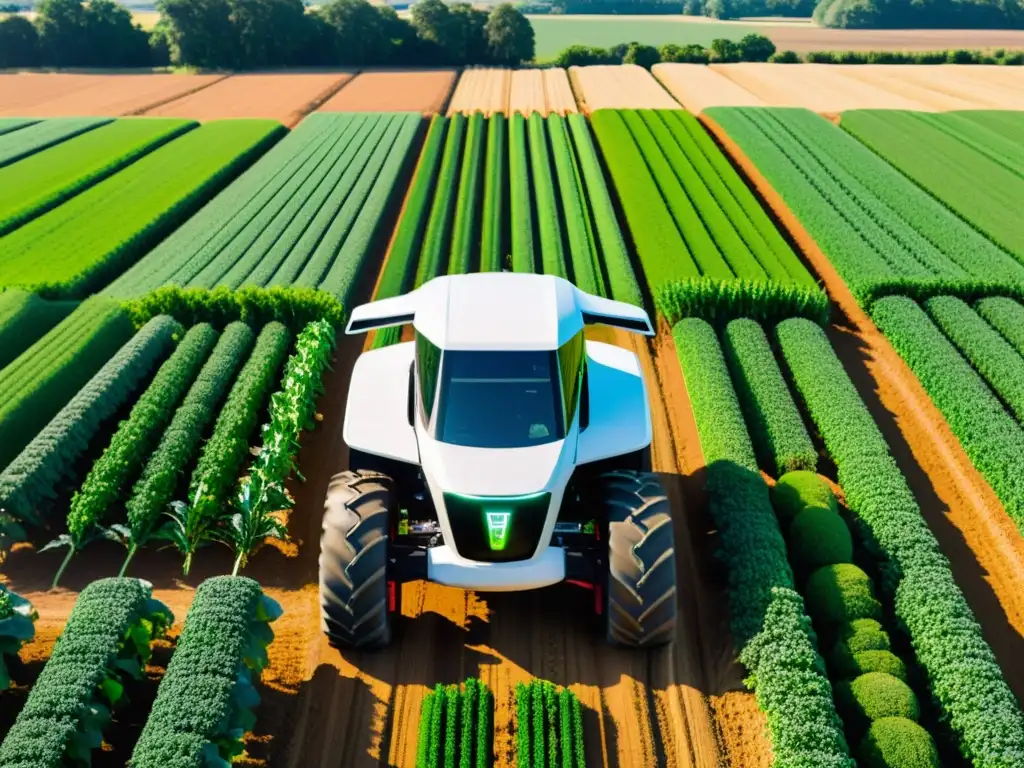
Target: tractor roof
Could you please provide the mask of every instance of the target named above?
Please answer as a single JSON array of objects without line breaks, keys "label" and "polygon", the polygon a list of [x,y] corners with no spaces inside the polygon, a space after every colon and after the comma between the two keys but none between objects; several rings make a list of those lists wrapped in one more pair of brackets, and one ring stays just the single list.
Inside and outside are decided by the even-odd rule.
[{"label": "tractor roof", "polygon": [[500,272],[439,276],[407,294],[359,306],[352,312],[347,331],[353,333],[394,325],[412,323],[418,332],[442,349],[465,350],[555,350],[577,334],[586,323],[599,322],[650,335],[653,331],[644,310],[631,305],[591,295],[579,290],[567,280],[556,276]]}]

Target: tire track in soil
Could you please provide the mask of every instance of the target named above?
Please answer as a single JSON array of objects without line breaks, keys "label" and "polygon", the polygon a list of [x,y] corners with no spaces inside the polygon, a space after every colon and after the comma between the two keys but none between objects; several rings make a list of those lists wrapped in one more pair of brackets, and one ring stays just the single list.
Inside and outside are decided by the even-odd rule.
[{"label": "tire track in soil", "polygon": [[700,120],[732,159],[816,272],[842,316],[828,329],[831,342],[885,438],[951,568],[955,577],[1002,669],[1005,679],[1019,700],[1024,700],[1024,542],[997,497],[967,456],[950,427],[917,378],[857,302],[834,267],[758,169],[713,119],[701,114]]}]

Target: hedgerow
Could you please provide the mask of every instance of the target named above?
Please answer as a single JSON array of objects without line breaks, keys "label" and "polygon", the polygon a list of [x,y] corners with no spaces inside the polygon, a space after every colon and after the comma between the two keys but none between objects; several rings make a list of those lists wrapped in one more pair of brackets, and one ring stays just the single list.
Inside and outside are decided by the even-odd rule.
[{"label": "hedgerow", "polygon": [[548,681],[535,679],[527,683],[518,683],[515,688],[516,712],[515,730],[516,764],[524,768],[583,768],[587,765],[584,748],[581,704],[576,694],[567,688],[558,689],[555,684]]},{"label": "hedgerow", "polygon": [[85,189],[112,175],[136,160],[178,136],[199,126],[196,121],[164,118],[128,119],[114,121],[52,147],[49,151],[31,156],[0,170],[0,235],[10,232],[26,221],[51,209]]},{"label": "hedgerow", "polygon": [[1020,421],[1024,415],[1024,358],[1000,334],[963,301],[955,297],[943,296],[927,300],[924,305],[932,319],[987,382]]},{"label": "hedgerow", "polygon": [[17,657],[23,644],[31,640],[35,634],[35,622],[38,618],[38,614],[27,600],[0,584],[0,692],[7,690],[12,682],[8,667],[9,659],[4,657]]},{"label": "hedgerow", "polygon": [[482,768],[493,764],[493,751],[491,746],[493,697],[488,687],[482,681],[472,678],[460,685],[437,685],[424,697],[421,705],[417,747],[416,768]]},{"label": "hedgerow", "polygon": [[458,184],[458,191],[449,258],[448,274],[463,274],[471,271],[479,240],[478,192],[483,164],[482,159],[486,129],[485,119],[482,113],[476,113],[469,117]]},{"label": "hedgerow", "polygon": [[778,341],[797,388],[836,465],[847,503],[882,571],[882,590],[893,600],[894,612],[908,635],[935,702],[958,740],[964,756],[978,766],[1019,765],[1024,754],[1024,717],[1000,669],[922,514],[882,435],[821,329],[806,320],[790,319],[777,326]]},{"label": "hedgerow", "polygon": [[1019,469],[1024,465],[1024,430],[1009,414],[978,373],[915,302],[905,297],[889,297],[875,303],[871,313],[873,319],[921,382],[932,400],[944,416],[972,462],[993,488],[1008,514],[1020,530],[1024,531],[1024,480]]},{"label": "hedgerow", "polygon": [[174,415],[155,450],[150,455],[126,505],[128,524],[125,534],[128,554],[122,569],[123,573],[139,548],[145,545],[159,526],[161,515],[168,509],[180,477],[196,454],[208,425],[212,423],[237,371],[253,345],[254,334],[247,325],[237,321],[226,328]]},{"label": "hedgerow", "polygon": [[726,328],[723,347],[741,405],[757,452],[764,465],[774,467],[776,474],[781,475],[792,470],[814,470],[817,463],[817,453],[761,326],[751,319],[739,319],[731,322]]},{"label": "hedgerow", "polygon": [[128,317],[114,301],[94,298],[84,303],[22,354],[2,371],[4,386],[0,392],[0,468],[5,467],[119,348],[131,338],[134,330]]},{"label": "hedgerow", "polygon": [[480,272],[501,271],[505,257],[505,224],[504,209],[508,183],[507,164],[507,126],[505,116],[501,113],[496,113],[487,120],[487,136],[480,248]]},{"label": "hedgerow", "polygon": [[597,246],[591,224],[586,195],[564,117],[552,112],[546,120],[562,212],[573,282],[580,289],[595,295],[606,295],[598,259]]},{"label": "hedgerow", "polygon": [[978,301],[975,307],[978,313],[1006,339],[1018,353],[1024,355],[1024,306],[1012,299],[1005,297],[988,297]]},{"label": "hedgerow", "polygon": [[77,307],[77,303],[68,301],[63,302],[47,301],[31,293],[17,290],[0,291],[0,370],[2,370],[71,313]]},{"label": "hedgerow", "polygon": [[267,648],[275,636],[270,624],[283,614],[280,605],[262,591],[259,584],[247,578],[222,576],[205,580],[197,589],[173,654],[158,688],[155,701],[128,764],[132,768],[206,768],[212,765],[226,765],[243,752],[242,736],[253,729],[256,719],[253,711],[261,699],[254,685],[269,662]]},{"label": "hedgerow", "polygon": [[27,124],[16,128],[11,126],[5,118],[0,128],[0,163],[1,168],[57,144],[111,122],[114,118],[86,117],[51,118],[41,121],[25,120]]},{"label": "hedgerow", "polygon": [[675,341],[706,464],[709,507],[718,532],[722,555],[728,567],[728,584],[732,635],[749,675],[746,683],[754,690],[761,710],[765,711],[776,764],[854,768],[832,700],[831,688],[801,596],[796,592],[784,542],[769,497],[768,488],[758,472],[756,458],[719,343],[710,324],[692,317],[675,325]]},{"label": "hedgerow", "polygon": [[[441,115],[433,115],[401,217],[396,226],[395,234],[373,299],[389,298],[400,295],[408,289],[415,273],[422,238],[427,222],[439,167],[448,119]],[[400,341],[401,327],[380,330],[374,334],[373,349]],[[484,239],[487,234],[485,213]]]},{"label": "hedgerow", "polygon": [[150,585],[137,579],[101,579],[88,585],[80,594],[46,664],[32,688],[21,712],[0,746],[0,765],[53,768],[69,765],[90,765],[92,750],[99,748],[114,710],[128,704],[123,685],[130,679],[142,679],[151,652],[150,641],[163,636],[174,617],[166,606],[152,598]]},{"label": "hedgerow", "polygon": [[464,115],[456,114],[450,118],[440,167],[435,185],[432,205],[423,238],[413,288],[417,287],[437,276],[444,273],[446,265],[441,262],[447,254],[457,193],[459,170],[466,130],[466,119]]},{"label": "hedgerow", "polygon": [[570,114],[566,118],[577,157],[585,201],[589,204],[593,219],[593,236],[599,247],[600,261],[607,273],[609,297],[642,307],[643,298],[618,222],[614,207],[586,117],[580,114]]},{"label": "hedgerow", "polygon": [[57,414],[9,465],[0,474],[0,508],[20,520],[37,526],[43,523],[47,504],[57,497],[61,482],[73,474],[76,462],[86,450],[104,423],[135,395],[151,372],[169,353],[182,330],[180,325],[170,317],[162,316],[153,319],[116,353]]},{"label": "hedgerow", "polygon": [[530,157],[527,139],[527,123],[521,113],[516,112],[509,117],[508,124],[509,181],[510,191],[510,267],[515,272],[536,273],[535,246],[533,239],[533,223],[532,182],[530,172]]}]

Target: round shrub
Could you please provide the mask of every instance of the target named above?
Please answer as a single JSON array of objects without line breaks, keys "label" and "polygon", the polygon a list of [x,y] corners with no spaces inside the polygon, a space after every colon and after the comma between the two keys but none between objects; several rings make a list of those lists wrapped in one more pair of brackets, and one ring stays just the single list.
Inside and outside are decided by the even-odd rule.
[{"label": "round shrub", "polygon": [[901,717],[916,721],[920,715],[918,701],[915,694],[905,682],[889,674],[881,672],[870,672],[854,679],[840,682],[835,687],[835,701],[837,709],[845,725],[859,733],[868,728],[871,722],[888,717]]},{"label": "round shrub", "polygon": [[874,672],[886,673],[904,681],[907,681],[907,671],[904,662],[889,650],[872,650],[857,653],[853,655],[851,665],[845,669],[835,669],[836,674],[845,677],[853,677]]},{"label": "round shrub", "polygon": [[930,734],[914,721],[901,717],[886,717],[873,722],[860,743],[857,754],[858,762],[861,768],[938,768],[940,764],[937,750]]},{"label": "round shrub", "polygon": [[851,677],[852,673],[839,671],[855,669],[854,655],[861,652],[868,651],[890,650],[890,638],[877,620],[865,618],[856,620],[838,627],[835,644],[826,658],[838,677]]},{"label": "round shrub", "polygon": [[796,470],[784,474],[772,488],[771,499],[784,531],[797,515],[809,506],[825,507],[838,512],[838,506],[834,495],[825,480],[812,471]]},{"label": "round shrub", "polygon": [[847,525],[839,515],[826,507],[811,506],[805,509],[796,516],[789,527],[789,543],[791,556],[800,564],[808,568],[851,562],[853,553],[853,541]]},{"label": "round shrub", "polygon": [[870,577],[862,570],[853,564],[837,564],[822,567],[811,573],[805,586],[805,601],[811,618],[824,625],[836,625],[863,618],[880,619],[882,611],[881,605],[874,596]]}]

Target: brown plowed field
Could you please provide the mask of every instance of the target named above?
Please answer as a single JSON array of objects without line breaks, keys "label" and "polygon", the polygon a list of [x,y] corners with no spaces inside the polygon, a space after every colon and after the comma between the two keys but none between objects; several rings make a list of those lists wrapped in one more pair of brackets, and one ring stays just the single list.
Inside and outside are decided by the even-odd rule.
[{"label": "brown plowed field", "polygon": [[679,109],[679,105],[648,71],[636,65],[596,65],[580,67],[571,67],[569,74],[578,103],[588,114],[602,108],[628,109],[632,108]]},{"label": "brown plowed field", "polygon": [[518,112],[526,116],[536,112],[545,115],[552,113],[563,115],[579,111],[565,70],[560,68],[530,69],[516,70],[512,72],[508,109],[508,115]]},{"label": "brown plowed field", "polygon": [[320,106],[317,111],[414,111],[426,113],[442,112],[451,94],[456,78],[456,70],[445,69],[441,70],[363,71],[342,87],[339,91]]},{"label": "brown plowed field", "polygon": [[701,64],[660,63],[651,68],[652,73],[659,82],[685,109],[696,114],[707,108],[722,106],[738,107],[742,106],[761,107],[766,106],[765,102],[721,73]]},{"label": "brown plowed field", "polygon": [[498,113],[507,113],[511,88],[512,70],[504,68],[473,67],[465,69],[459,78],[447,110],[448,117],[458,113],[467,114],[481,112],[488,116]]},{"label": "brown plowed field", "polygon": [[830,331],[831,340],[886,439],[945,555],[949,558],[955,578],[975,614],[1013,692],[1024,700],[1024,542],[989,486],[970,462],[952,431],[915,376],[855,300],[827,258],[763,176],[738,147],[713,120],[703,115],[701,119],[747,176],[780,222],[784,225],[819,276],[841,315]]},{"label": "brown plowed field", "polygon": [[172,100],[205,88],[224,79],[224,75],[130,74],[55,74],[22,73],[18,74],[0,74],[0,116],[39,117],[70,116],[117,116],[138,114]]},{"label": "brown plowed field", "polygon": [[327,74],[252,74],[232,75],[207,88],[146,111],[145,115],[187,118],[202,120],[228,118],[266,118],[279,120],[290,128],[329,98],[353,76],[349,73],[336,72]]},{"label": "brown plowed field", "polygon": [[779,50],[793,50],[798,52],[862,50],[869,51],[930,51],[966,49],[1024,48],[1024,30],[873,30],[827,29],[808,24],[773,24],[761,26],[760,32],[770,37]]}]

